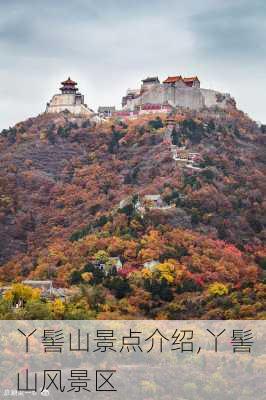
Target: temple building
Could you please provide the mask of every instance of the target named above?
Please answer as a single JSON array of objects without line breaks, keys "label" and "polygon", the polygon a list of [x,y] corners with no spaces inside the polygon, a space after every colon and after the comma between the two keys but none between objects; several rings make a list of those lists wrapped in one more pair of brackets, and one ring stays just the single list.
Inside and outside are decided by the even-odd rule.
[{"label": "temple building", "polygon": [[141,91],[141,92],[145,92],[143,91],[150,89],[152,86],[160,84],[160,82],[157,76],[155,77],[148,77],[142,80]]},{"label": "temple building", "polygon": [[184,78],[180,75],[178,76],[171,76],[164,80],[163,83],[167,88],[169,86],[174,87],[186,87],[200,88],[200,82],[197,76],[194,77]]},{"label": "temple building", "polygon": [[171,106],[172,107],[179,107],[188,108],[194,110],[198,110],[211,107],[227,108],[228,107],[235,106],[235,100],[227,93],[222,93],[218,91],[209,89],[205,89],[201,87],[200,81],[197,76],[185,77],[177,74],[174,76],[168,76],[161,84],[158,77],[148,77],[142,80],[142,83],[139,89],[129,89],[126,94],[122,99],[122,103],[123,111],[132,112],[147,107],[151,110],[161,106],[163,108]]},{"label": "temple building", "polygon": [[100,117],[107,118],[112,117],[112,116],[116,111],[116,110],[115,106],[99,106],[98,109],[98,114]]},{"label": "temple building", "polygon": [[52,99],[47,105],[46,110],[47,113],[57,113],[67,111],[71,113],[76,115],[87,116],[91,116],[95,113],[84,103],[84,96],[79,92],[77,87],[77,83],[70,79],[70,77],[65,81],[61,82],[60,94],[55,94]]}]

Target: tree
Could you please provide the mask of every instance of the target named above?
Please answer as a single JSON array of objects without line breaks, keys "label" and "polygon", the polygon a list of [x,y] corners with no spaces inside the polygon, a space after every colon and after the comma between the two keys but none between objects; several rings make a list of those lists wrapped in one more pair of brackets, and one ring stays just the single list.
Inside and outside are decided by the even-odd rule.
[{"label": "tree", "polygon": [[11,286],[11,287],[4,295],[4,299],[13,305],[20,304],[23,306],[29,301],[32,300],[32,301],[36,301],[40,300],[40,293],[41,293],[39,289],[34,289],[30,287],[20,283],[16,283]]},{"label": "tree", "polygon": [[94,256],[95,261],[101,263],[107,263],[109,259],[109,257],[106,251],[102,250],[99,250]]},{"label": "tree", "polygon": [[180,123],[180,129],[181,135],[190,140],[193,144],[197,144],[200,143],[204,136],[204,128],[202,124],[196,122],[192,119],[188,119],[183,121]]},{"label": "tree", "polygon": [[175,128],[174,128],[171,135],[172,140],[172,144],[176,146],[180,146],[181,145],[180,136],[178,132],[177,132]]},{"label": "tree", "polygon": [[55,318],[55,319],[59,319],[63,317],[65,309],[65,306],[62,300],[60,299],[56,299],[51,303],[50,308],[50,309]]},{"label": "tree", "polygon": [[47,303],[38,301],[31,300],[26,303],[25,309],[25,313],[22,319],[26,319],[35,320],[37,319],[44,320],[52,319],[53,315],[51,314],[50,309]]},{"label": "tree", "polygon": [[212,296],[222,296],[227,295],[229,291],[227,286],[222,283],[216,282],[214,282],[214,283],[210,285],[208,289],[208,293]]},{"label": "tree", "polygon": [[152,126],[152,128],[157,130],[158,129],[163,128],[163,126],[164,126],[162,121],[160,117],[156,117],[156,119],[154,120],[150,120],[148,123],[151,128]]},{"label": "tree", "polygon": [[71,273],[70,279],[70,283],[74,285],[77,284],[79,284],[81,281],[81,273],[82,275],[81,271],[75,270]]},{"label": "tree", "polygon": [[128,280],[124,278],[117,276],[116,277],[108,278],[104,284],[105,286],[106,287],[110,289],[118,299],[120,299],[128,295],[131,291],[131,289]]},{"label": "tree", "polygon": [[262,124],[260,128],[262,133],[265,134],[266,132],[266,125],[264,124]]},{"label": "tree", "polygon": [[93,273],[91,272],[83,272],[81,275],[82,280],[87,283],[91,282],[93,278]]}]

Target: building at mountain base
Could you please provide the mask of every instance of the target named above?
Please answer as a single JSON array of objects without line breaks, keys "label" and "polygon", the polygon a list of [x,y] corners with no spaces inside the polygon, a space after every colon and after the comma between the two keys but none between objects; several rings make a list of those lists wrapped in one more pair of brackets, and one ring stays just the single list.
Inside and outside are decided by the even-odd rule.
[{"label": "building at mountain base", "polygon": [[106,118],[111,117],[115,114],[116,110],[115,106],[99,106],[98,109],[98,114],[101,118],[102,117]]},{"label": "building at mountain base", "polygon": [[170,76],[161,83],[157,77],[149,77],[143,80],[140,89],[128,89],[127,93],[122,99],[122,106],[124,110],[131,111],[141,109],[146,104],[162,105],[167,104],[173,107],[182,107],[197,110],[207,107],[212,107],[217,106],[221,108],[226,108],[229,106],[235,106],[235,100],[227,93],[222,93],[214,90],[206,89],[201,89],[198,77],[193,77],[185,78],[180,75],[178,76]]},{"label": "building at mountain base", "polygon": [[79,92],[77,86],[76,88],[77,83],[70,79],[70,77],[65,81],[63,81],[60,89],[62,93],[53,95],[51,102],[47,103],[46,112],[49,113],[58,113],[62,112],[67,111],[73,114],[83,116],[87,116],[89,117],[95,114],[84,102],[84,96]]}]

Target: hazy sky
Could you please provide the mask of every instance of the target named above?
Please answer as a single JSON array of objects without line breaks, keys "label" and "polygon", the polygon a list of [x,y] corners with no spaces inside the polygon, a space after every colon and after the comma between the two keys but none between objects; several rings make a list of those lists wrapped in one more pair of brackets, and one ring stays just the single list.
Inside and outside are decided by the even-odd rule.
[{"label": "hazy sky", "polygon": [[0,0],[0,129],[43,112],[47,101],[58,91],[59,83],[69,76],[78,82],[80,91],[85,95],[85,100],[91,108],[96,109],[100,105],[120,105],[121,97],[128,88],[138,87],[141,80],[148,75],[157,75],[162,79],[170,75],[198,75],[201,81],[202,87],[215,89],[231,93],[236,100],[239,107],[256,120],[266,123],[265,107],[266,101],[266,0],[138,0]]}]

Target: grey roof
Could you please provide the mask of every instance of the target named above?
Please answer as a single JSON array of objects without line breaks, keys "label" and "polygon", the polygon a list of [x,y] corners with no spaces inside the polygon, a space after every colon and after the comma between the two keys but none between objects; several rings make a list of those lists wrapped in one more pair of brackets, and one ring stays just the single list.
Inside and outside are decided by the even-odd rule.
[{"label": "grey roof", "polygon": [[99,114],[100,112],[104,112],[108,111],[109,113],[109,111],[114,112],[116,110],[115,106],[99,106],[98,109]]},{"label": "grey roof", "polygon": [[154,77],[148,77],[142,80],[142,82],[159,82],[158,76]]}]

